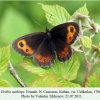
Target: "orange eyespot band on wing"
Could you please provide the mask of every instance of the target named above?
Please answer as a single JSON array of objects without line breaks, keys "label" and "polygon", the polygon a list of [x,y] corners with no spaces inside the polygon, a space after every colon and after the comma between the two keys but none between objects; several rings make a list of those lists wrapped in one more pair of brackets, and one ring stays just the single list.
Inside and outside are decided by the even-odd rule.
[{"label": "orange eyespot band on wing", "polygon": [[18,40],[17,47],[22,50],[26,53],[31,55],[32,53],[33,55],[34,51],[31,47],[27,45],[26,41],[23,39],[19,41]]},{"label": "orange eyespot band on wing", "polygon": [[45,63],[51,62],[51,57],[47,56],[35,55],[37,56],[35,56],[38,61],[42,63],[47,62]]},{"label": "orange eyespot band on wing", "polygon": [[63,51],[58,54],[59,58],[62,58],[60,59],[64,58],[69,54],[68,49],[69,49],[68,46],[66,46]]},{"label": "orange eyespot band on wing", "polygon": [[68,33],[65,34],[67,34],[66,38],[66,42],[69,44],[72,42],[76,33],[76,29],[75,26],[71,25],[70,25],[68,26],[67,27]]}]

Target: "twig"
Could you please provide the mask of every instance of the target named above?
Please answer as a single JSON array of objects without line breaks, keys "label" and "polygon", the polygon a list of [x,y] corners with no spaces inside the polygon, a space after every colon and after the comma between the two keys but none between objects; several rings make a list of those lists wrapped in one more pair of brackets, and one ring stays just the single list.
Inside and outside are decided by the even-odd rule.
[{"label": "twig", "polygon": [[93,61],[92,66],[94,66],[96,64],[100,62],[100,60],[98,60],[94,62]]},{"label": "twig", "polygon": [[83,52],[82,51],[83,54],[86,65],[87,66],[89,62],[88,62],[85,52],[84,47],[82,41],[81,42],[82,45],[81,48]]},{"label": "twig", "polygon": [[[88,62],[85,52],[83,44],[81,40],[80,39],[79,43],[82,44],[81,49],[82,49],[84,58],[86,64],[87,66]],[[82,30],[81,21],[79,20],[80,32],[80,34],[83,34]]]},{"label": "twig", "polygon": [[[85,60],[86,68],[86,72],[84,80],[83,86],[86,87],[86,83],[90,72],[91,66],[91,65],[88,61],[86,55],[82,41],[80,39],[79,43],[83,46],[81,46],[81,49],[83,52],[82,51],[84,59]],[[80,32],[80,34],[83,34],[81,23],[81,20],[79,20]]]},{"label": "twig", "polygon": [[91,60],[90,58],[90,62],[91,64],[97,52],[94,52],[92,55]]},{"label": "twig", "polygon": [[90,72],[91,67],[91,63],[89,62],[88,62],[85,52],[83,44],[81,42],[82,45],[81,50],[82,48],[83,53],[82,51],[83,54],[86,66],[86,72],[84,80],[83,86],[86,87],[86,83]]},{"label": "twig", "polygon": [[17,73],[13,67],[10,61],[9,62],[8,64],[10,72],[17,81],[22,87],[26,87],[26,86],[19,77]]}]

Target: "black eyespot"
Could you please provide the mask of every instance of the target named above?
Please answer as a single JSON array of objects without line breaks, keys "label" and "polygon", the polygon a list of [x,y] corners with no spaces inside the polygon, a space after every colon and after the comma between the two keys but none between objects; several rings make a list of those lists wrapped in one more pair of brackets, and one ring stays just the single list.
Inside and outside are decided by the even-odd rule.
[{"label": "black eyespot", "polygon": [[65,55],[66,54],[63,54],[63,58]]},{"label": "black eyespot", "polygon": [[74,28],[72,26],[70,29],[71,34],[72,33],[74,32]]},{"label": "black eyespot", "polygon": [[23,47],[25,45],[21,42],[19,43],[20,47]]},{"label": "black eyespot", "polygon": [[42,60],[42,58],[39,59]]},{"label": "black eyespot", "polygon": [[50,58],[47,59],[50,61]]},{"label": "black eyespot", "polygon": [[73,38],[69,37],[70,40],[73,40],[71,39]]},{"label": "black eyespot", "polygon": [[30,51],[28,50],[30,49],[26,49],[26,52]]}]

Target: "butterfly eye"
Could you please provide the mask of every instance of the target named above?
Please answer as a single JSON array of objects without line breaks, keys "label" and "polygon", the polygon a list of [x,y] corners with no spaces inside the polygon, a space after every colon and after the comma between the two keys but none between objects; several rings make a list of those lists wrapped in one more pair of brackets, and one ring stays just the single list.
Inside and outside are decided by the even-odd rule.
[{"label": "butterfly eye", "polygon": [[70,32],[73,33],[74,32],[74,28],[72,27],[70,27]]},{"label": "butterfly eye", "polygon": [[28,50],[30,49],[26,49],[26,52],[30,51]]},{"label": "butterfly eye", "polygon": [[21,42],[19,43],[20,47],[23,47],[25,45]]}]

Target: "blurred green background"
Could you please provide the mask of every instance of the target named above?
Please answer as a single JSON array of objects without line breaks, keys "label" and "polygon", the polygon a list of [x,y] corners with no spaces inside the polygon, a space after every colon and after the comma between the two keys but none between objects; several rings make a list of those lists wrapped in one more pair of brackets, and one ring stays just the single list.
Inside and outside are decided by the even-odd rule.
[{"label": "blurred green background", "polygon": [[[51,5],[59,5],[63,7],[72,15],[78,8],[83,6],[86,2],[87,7],[89,11],[90,18],[92,19],[99,24],[100,24],[100,1],[10,1],[12,2],[8,1],[4,2],[5,1],[0,1],[0,48],[11,44],[15,39],[23,35],[34,32],[38,32],[45,31],[45,29],[47,26],[50,30],[52,27],[46,20],[44,12],[42,9],[41,5],[40,5],[36,3],[41,3]],[[11,59],[10,57],[11,62],[13,65],[19,76],[26,85],[28,86],[40,76],[33,74],[32,74],[23,69],[18,63],[22,61],[23,57],[14,51],[11,46]],[[82,84],[83,80],[84,80],[85,70],[85,66],[83,58],[81,53],[77,53],[77,55],[79,59],[81,64],[78,73],[76,80],[73,82],[77,83]],[[16,87],[20,86],[9,72],[9,70],[7,70],[1,77],[9,81],[12,85],[12,86]],[[98,44],[100,40],[100,34],[97,34],[93,39],[93,44]],[[99,65],[98,63],[97,65],[93,67],[92,71],[95,71],[100,74]],[[43,26],[43,27],[35,23],[37,22]]]}]

